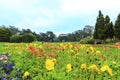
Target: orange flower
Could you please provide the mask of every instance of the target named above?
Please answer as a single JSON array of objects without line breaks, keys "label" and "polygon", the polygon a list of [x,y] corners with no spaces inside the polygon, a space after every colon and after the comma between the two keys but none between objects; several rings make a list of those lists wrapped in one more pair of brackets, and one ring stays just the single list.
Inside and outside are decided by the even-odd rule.
[{"label": "orange flower", "polygon": [[115,43],[115,45],[113,45],[117,48],[120,47],[120,44],[119,43]]},{"label": "orange flower", "polygon": [[45,51],[42,49],[39,50],[40,54],[41,53]]},{"label": "orange flower", "polygon": [[30,45],[29,47],[28,45],[28,49],[32,52],[30,53],[35,54],[37,51],[34,47]]}]

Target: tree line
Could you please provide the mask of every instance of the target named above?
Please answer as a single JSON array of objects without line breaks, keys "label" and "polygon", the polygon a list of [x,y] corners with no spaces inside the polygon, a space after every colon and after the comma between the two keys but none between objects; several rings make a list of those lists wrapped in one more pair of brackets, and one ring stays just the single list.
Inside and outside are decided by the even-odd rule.
[{"label": "tree line", "polygon": [[80,39],[84,38],[91,35],[93,32],[93,26],[86,25],[83,29],[84,30],[78,30],[71,33],[65,34],[61,34],[58,36],[55,35],[54,32],[50,31],[45,32],[47,33],[40,32],[38,35],[37,33],[32,31],[29,29],[24,29],[20,30],[20,29],[14,26],[8,26],[8,27],[4,25],[3,25],[1,26],[0,27],[0,42],[26,42],[39,41],[50,42],[54,42],[69,41],[80,41]]}]

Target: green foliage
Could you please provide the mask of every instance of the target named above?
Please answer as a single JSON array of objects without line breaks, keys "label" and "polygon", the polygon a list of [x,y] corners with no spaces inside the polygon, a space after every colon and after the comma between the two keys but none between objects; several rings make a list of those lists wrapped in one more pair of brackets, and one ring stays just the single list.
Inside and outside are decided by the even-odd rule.
[{"label": "green foliage", "polygon": [[93,37],[89,36],[86,38],[84,38],[80,40],[80,43],[85,44],[94,44],[95,43],[95,39],[94,41]]},{"label": "green foliage", "polygon": [[1,27],[0,30],[0,42],[9,42],[10,40],[10,36],[12,35],[9,29],[4,27]]},{"label": "green foliage", "polygon": [[11,31],[12,35],[16,35],[16,34],[20,33],[20,31],[17,27],[13,26],[9,26],[9,30]]},{"label": "green foliage", "polygon": [[22,35],[13,35],[10,37],[10,41],[13,42],[22,42]]},{"label": "green foliage", "polygon": [[[11,60],[15,60],[15,65],[17,69],[20,69],[22,78],[19,80],[28,80],[24,78],[24,73],[27,71],[32,79],[33,80],[120,80],[119,76],[120,74],[119,66],[120,64],[119,60],[120,60],[119,54],[120,52],[119,48],[115,48],[114,45],[103,45],[105,44],[97,45],[93,45],[95,46],[90,45],[75,43],[76,42],[72,43],[46,43],[44,44],[36,42],[29,45],[31,45],[36,49],[37,49],[38,52],[34,53],[36,54],[31,54],[31,52],[27,49],[25,48],[28,48],[29,44],[29,43],[17,43],[13,44],[9,43],[1,43],[7,45],[5,46],[0,46],[7,50],[10,54],[10,56]],[[48,59],[52,59],[49,55],[49,53],[50,51],[54,52],[56,56],[55,59],[56,59],[56,63],[54,67],[54,70],[47,70],[46,67],[46,60]],[[107,70],[103,72],[102,73],[101,69],[104,65],[108,65],[112,70],[113,76],[110,75]],[[71,63],[72,69],[70,72],[66,72],[66,65]],[[91,68],[89,67],[92,65],[96,65],[96,66],[98,69],[98,71],[97,72],[95,67]],[[86,67],[83,69],[81,68],[82,64],[86,64]],[[43,53],[41,52],[39,52],[41,49],[37,47],[42,46]],[[98,52],[96,51],[100,51],[100,55],[96,53]],[[75,52],[71,52],[72,49]],[[41,54],[43,55],[40,56],[38,55]],[[16,74],[15,71],[14,74]],[[48,46],[50,47],[45,47]],[[57,48],[59,49],[54,49]],[[27,44],[28,46],[26,46]],[[3,50],[2,52],[4,52]],[[44,53],[45,51],[45,55]],[[30,78],[29,80],[31,80]]]},{"label": "green foliage", "polygon": [[97,19],[95,27],[94,38],[97,39],[104,39],[105,38],[104,33],[104,26],[105,22],[104,21],[104,17],[102,13],[100,12],[102,11],[99,11],[99,15]]},{"label": "green foliage", "polygon": [[26,42],[32,42],[36,40],[36,37],[31,33],[25,33],[27,34],[23,34],[23,40],[21,41]]},{"label": "green foliage", "polygon": [[114,32],[113,25],[112,21],[110,24],[110,22],[106,24],[105,27],[105,35],[104,33],[105,37],[106,38],[110,38],[111,40],[114,36]]},{"label": "green foliage", "polygon": [[53,42],[56,36],[55,35],[52,31],[48,31],[46,32],[48,39],[47,37],[48,41]]},{"label": "green foliage", "polygon": [[105,40],[104,43],[107,44],[114,43],[115,41],[109,38]]},{"label": "green foliage", "polygon": [[116,21],[115,22],[114,29],[115,27],[115,37],[116,39],[120,39],[120,14],[119,14]]},{"label": "green foliage", "polygon": [[99,14],[96,22],[94,34],[94,39],[99,39],[104,40],[108,38],[111,38],[112,39],[114,35],[114,31],[112,22],[110,22],[110,19],[108,15],[106,15],[105,19],[103,15],[100,10],[99,13]]}]

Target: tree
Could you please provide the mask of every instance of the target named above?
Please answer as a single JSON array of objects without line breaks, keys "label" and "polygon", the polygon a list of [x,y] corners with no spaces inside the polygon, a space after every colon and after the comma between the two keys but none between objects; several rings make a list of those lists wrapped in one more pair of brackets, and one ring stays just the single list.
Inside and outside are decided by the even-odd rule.
[{"label": "tree", "polygon": [[101,11],[99,11],[99,16],[98,14],[97,20],[95,25],[94,36],[95,39],[103,39],[101,40],[105,39],[104,31],[105,27],[104,26],[105,22],[104,21],[104,17]]},{"label": "tree", "polygon": [[104,33],[106,40],[108,38],[112,39],[114,35],[113,23],[109,21],[111,20],[110,19],[108,15],[106,15],[105,20],[105,26]]},{"label": "tree", "polygon": [[22,42],[22,40],[23,36],[21,35],[13,35],[10,37],[10,41],[13,42],[19,42],[17,43]]},{"label": "tree", "polygon": [[46,33],[42,33],[41,31],[40,35],[39,39],[40,37],[40,41],[46,41],[47,42],[48,41],[48,37]]},{"label": "tree", "polygon": [[89,25],[86,25],[83,30],[87,35],[87,36],[91,36],[93,33],[94,27]]},{"label": "tree", "polygon": [[111,40],[114,36],[114,32],[113,23],[111,22],[109,27],[108,28],[108,32],[107,30],[108,37],[106,38],[111,38]]},{"label": "tree", "polygon": [[9,30],[11,31],[12,35],[19,34],[20,34],[20,30],[14,26],[9,26]]},{"label": "tree", "polygon": [[115,22],[114,29],[115,27],[115,37],[116,39],[120,39],[120,14],[119,14],[116,21]]},{"label": "tree", "polygon": [[9,42],[10,40],[11,35],[12,35],[10,30],[9,29],[5,27],[1,27],[0,30],[0,41],[3,42]]},{"label": "tree", "polygon": [[55,35],[52,31],[47,31],[46,33],[48,40],[48,41],[53,42],[56,36]]},{"label": "tree", "polygon": [[79,30],[75,31],[76,40],[79,41],[83,38],[87,38],[85,37],[89,36],[86,29],[84,27],[83,30]]},{"label": "tree", "polygon": [[41,37],[40,34],[38,34],[34,32],[31,33],[36,36],[36,40],[39,41],[41,41]]},{"label": "tree", "polygon": [[29,29],[22,29],[21,33],[22,35],[26,33],[31,33],[33,32]]},{"label": "tree", "polygon": [[26,33],[24,34],[23,35],[23,42],[32,42],[36,40],[36,37],[31,33]]},{"label": "tree", "polygon": [[61,34],[58,36],[58,40],[61,42],[64,41],[68,41],[67,37],[69,36],[66,34]]}]

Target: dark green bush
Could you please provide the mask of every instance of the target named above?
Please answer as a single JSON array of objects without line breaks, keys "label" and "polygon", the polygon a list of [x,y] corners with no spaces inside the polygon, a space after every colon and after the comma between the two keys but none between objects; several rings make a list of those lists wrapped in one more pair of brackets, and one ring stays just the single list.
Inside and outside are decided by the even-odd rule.
[{"label": "dark green bush", "polygon": [[22,42],[22,37],[24,36],[20,35],[13,35],[10,37],[10,41],[13,42]]},{"label": "dark green bush", "polygon": [[87,39],[87,44],[94,44],[95,42],[95,40],[93,39],[89,39],[88,41]]},{"label": "dark green bush", "polygon": [[9,42],[10,40],[10,36],[12,35],[9,29],[4,27],[1,27],[0,30],[0,42]]},{"label": "dark green bush", "polygon": [[27,34],[23,34],[23,40],[22,38],[23,42],[32,42],[36,40],[36,37],[31,33],[25,33]]}]

